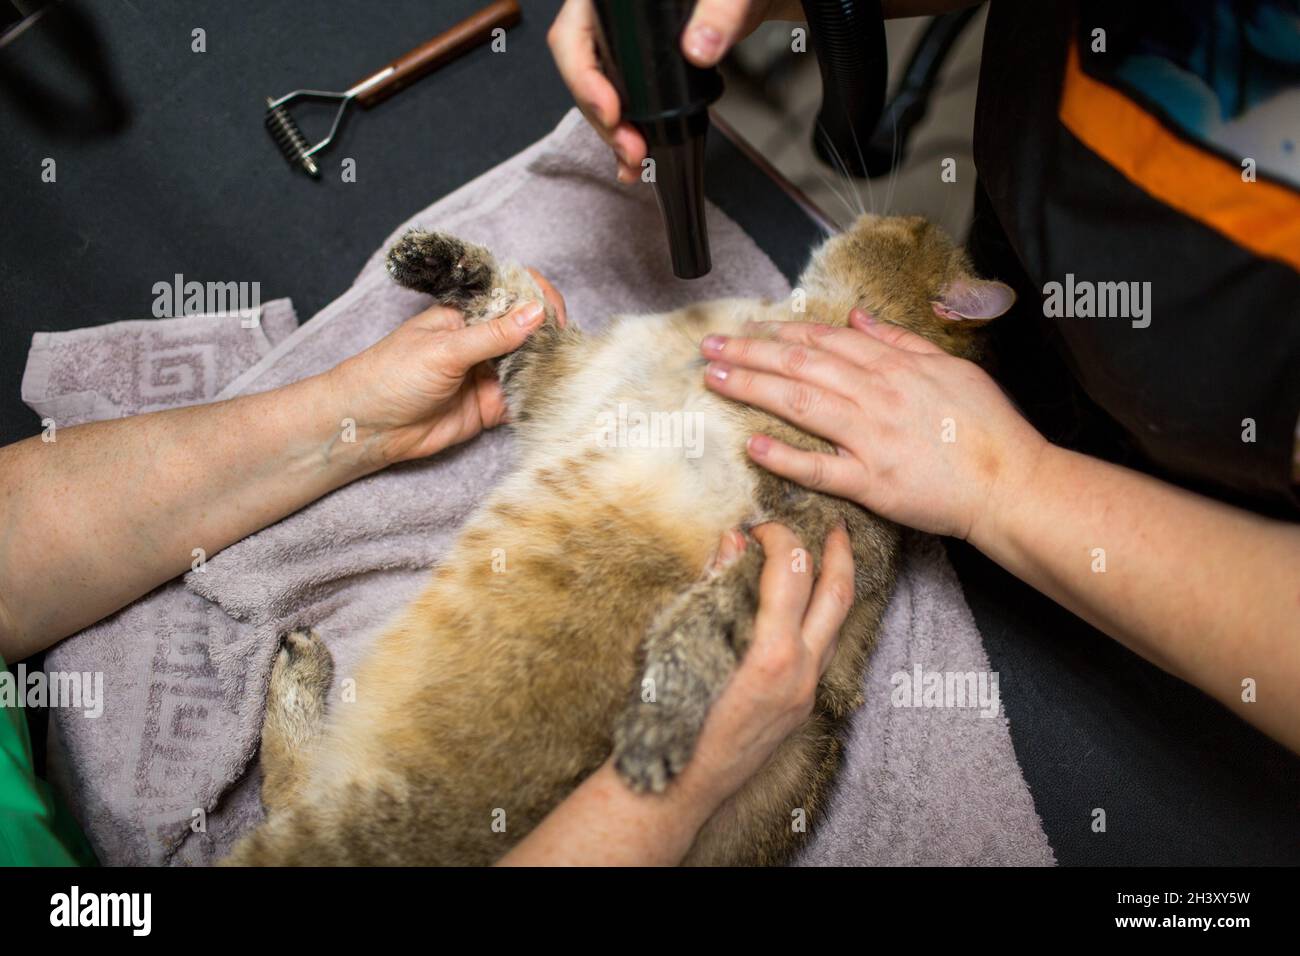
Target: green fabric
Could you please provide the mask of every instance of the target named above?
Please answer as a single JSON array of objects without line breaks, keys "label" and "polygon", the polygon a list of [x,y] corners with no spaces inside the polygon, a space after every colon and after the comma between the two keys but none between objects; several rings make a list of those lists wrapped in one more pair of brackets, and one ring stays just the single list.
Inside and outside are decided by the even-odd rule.
[{"label": "green fabric", "polygon": [[[60,866],[93,865],[97,862],[84,834],[44,781],[35,776],[25,713],[21,706],[0,706],[0,866]],[[0,673],[5,670],[4,660],[0,657]]]}]

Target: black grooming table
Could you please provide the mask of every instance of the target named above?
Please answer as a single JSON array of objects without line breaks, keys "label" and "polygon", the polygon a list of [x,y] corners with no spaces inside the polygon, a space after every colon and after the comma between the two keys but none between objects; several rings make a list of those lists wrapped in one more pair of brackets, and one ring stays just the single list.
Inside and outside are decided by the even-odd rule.
[{"label": "black grooming table", "polygon": [[[57,136],[38,130],[13,100],[14,76],[55,76],[39,25],[0,51],[0,445],[37,433],[40,424],[19,400],[19,385],[31,334],[151,315],[154,284],[180,274],[197,281],[260,282],[263,300],[290,295],[303,321],[345,289],[370,253],[407,215],[505,159],[549,131],[572,104],[553,68],[544,38],[559,0],[530,0],[504,54],[478,49],[375,109],[351,114],[336,144],[323,156],[320,183],[290,170],[261,126],[265,98],[301,87],[341,89],[479,7],[482,0],[332,0],[308,5],[282,0],[217,4],[165,0],[78,5],[99,38],[81,57],[101,49],[126,103],[126,125],[115,133],[98,132],[93,121]],[[1299,863],[1300,762],[1197,693],[1143,663],[959,544],[951,551],[1000,680],[1015,746],[1049,838],[1061,863]],[[709,193],[793,279],[820,231],[760,168],[716,134],[710,148]],[[356,159],[357,182],[342,184],[339,163]],[[1092,833],[1093,809],[1106,809],[1108,832]],[[57,182],[41,182],[42,160],[57,162]],[[207,53],[191,52],[193,30],[205,30]]]}]

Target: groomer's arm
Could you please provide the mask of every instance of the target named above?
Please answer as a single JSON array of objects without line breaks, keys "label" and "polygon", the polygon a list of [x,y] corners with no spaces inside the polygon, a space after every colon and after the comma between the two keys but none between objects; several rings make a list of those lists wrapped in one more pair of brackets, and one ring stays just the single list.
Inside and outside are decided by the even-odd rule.
[{"label": "groomer's arm", "polygon": [[[854,312],[849,330],[791,323],[778,331],[778,340],[710,338],[703,345],[712,389],[766,409],[839,445],[838,455],[811,454],[761,436],[750,439],[750,454],[759,465],[812,488],[850,498],[887,517],[923,530],[964,537],[1003,567],[1157,665],[1201,689],[1293,750],[1300,752],[1300,525],[1261,517],[1187,492],[1133,471],[1052,446],[1034,431],[982,369],[941,352],[921,337]],[[1243,680],[1256,682],[1255,702],[1243,701]],[[941,439],[946,419],[955,427],[955,442]]]},{"label": "groomer's arm", "polygon": [[[191,567],[197,548],[207,557],[344,484],[394,462],[429,455],[497,424],[505,413],[499,387],[479,363],[515,348],[541,322],[542,306],[534,302],[490,323],[466,328],[458,312],[436,307],[410,320],[380,342],[328,372],[276,390],[219,403],[55,430],[51,443],[36,437],[0,449],[0,657],[14,663],[97,621]],[[547,285],[548,296],[562,313],[563,304]]]},{"label": "groomer's arm", "polygon": [[[787,559],[801,544],[786,527],[769,523],[753,530],[765,553],[753,640],[738,668],[711,708],[690,762],[661,794],[637,794],[628,788],[608,761],[583,783],[508,854],[498,865],[674,865],[682,861],[708,817],[766,763],[782,741],[806,720],[813,706],[817,684],[834,655],[840,629],[853,600],[854,566],[848,535],[840,528],[827,537],[820,574],[814,583],[811,571]],[[723,539],[714,567],[725,566],[743,551],[744,539],[734,532]]]},{"label": "groomer's arm", "polygon": [[[1191,493],[1134,471],[1048,444],[1034,460],[1018,463],[971,527],[969,542],[1003,567],[1163,669],[1195,685],[1291,749],[1300,753],[1300,525],[1265,518]],[[1254,681],[1253,702],[1243,701],[1244,680]]]}]

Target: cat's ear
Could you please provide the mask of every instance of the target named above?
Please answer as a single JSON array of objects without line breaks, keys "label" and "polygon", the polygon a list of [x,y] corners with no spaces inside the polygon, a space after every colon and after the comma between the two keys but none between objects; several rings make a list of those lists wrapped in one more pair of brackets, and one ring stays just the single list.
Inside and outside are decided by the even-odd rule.
[{"label": "cat's ear", "polygon": [[1016,294],[1009,286],[999,281],[970,278],[959,278],[945,286],[938,299],[931,301],[932,307],[936,315],[947,320],[968,322],[973,325],[980,325],[998,317],[1008,311],[1015,302]]}]

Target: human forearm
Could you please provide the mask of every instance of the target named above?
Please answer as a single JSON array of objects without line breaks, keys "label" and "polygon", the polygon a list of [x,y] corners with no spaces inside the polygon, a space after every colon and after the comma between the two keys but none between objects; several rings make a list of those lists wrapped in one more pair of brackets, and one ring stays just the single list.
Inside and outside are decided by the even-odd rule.
[{"label": "human forearm", "polygon": [[[1047,445],[1017,479],[1009,480],[970,533],[971,543],[1008,570],[1157,665],[1194,684],[1293,750],[1300,751],[1300,526],[1266,519],[1181,490],[1136,472]],[[1257,681],[1257,702],[1242,701],[1242,680]]]},{"label": "human forearm", "polygon": [[697,833],[716,805],[713,801],[701,799],[679,781],[663,794],[637,794],[619,778],[611,761],[606,761],[540,824],[497,863],[506,866],[670,866],[679,863],[689,849]]},{"label": "human forearm", "polygon": [[0,450],[0,599],[6,607],[7,626],[0,624],[0,655],[17,661],[100,619],[190,567],[199,548],[206,557],[379,465],[361,422],[355,442],[343,441],[346,399],[332,375],[322,375],[274,391],[225,402],[58,430],[53,443],[34,438]]},{"label": "human forearm", "polygon": [[114,611],[217,551],[350,481],[390,463],[432,455],[502,422],[506,406],[498,382],[476,371],[482,363],[515,349],[542,323],[548,307],[563,327],[564,302],[542,276],[532,273],[547,302],[522,302],[505,315],[468,326],[459,311],[435,306],[408,320],[375,344],[326,373],[272,391],[220,403],[59,430],[50,444],[34,438],[0,450],[0,655],[18,661]]}]

